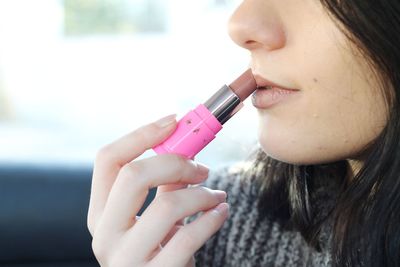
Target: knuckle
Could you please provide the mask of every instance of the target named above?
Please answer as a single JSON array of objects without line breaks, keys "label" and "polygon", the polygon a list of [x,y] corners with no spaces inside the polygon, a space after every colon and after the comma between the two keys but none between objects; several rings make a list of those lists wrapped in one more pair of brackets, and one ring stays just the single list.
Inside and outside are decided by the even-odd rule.
[{"label": "knuckle", "polygon": [[157,206],[157,209],[164,214],[166,214],[170,217],[172,216],[170,215],[176,214],[180,206],[175,196],[174,198],[171,194],[164,193],[157,197],[155,202],[155,206]]},{"label": "knuckle", "polygon": [[134,183],[136,187],[140,187],[141,188],[145,187],[147,182],[145,178],[143,176],[143,169],[142,165],[137,162],[132,162],[127,164],[126,164],[120,169],[118,177],[119,182],[122,182],[123,184],[127,183],[129,187],[130,186]]},{"label": "knuckle", "polygon": [[125,164],[120,170],[119,175],[123,177],[129,177],[136,176],[140,176],[141,172],[142,172],[141,168],[139,164],[135,163],[132,162],[132,163]]},{"label": "knuckle", "polygon": [[[134,181],[135,181],[139,182],[143,180],[141,179],[143,171],[141,165],[135,162],[133,162],[123,165],[119,172],[119,179],[126,180],[129,182]],[[136,179],[131,179],[134,177]]]},{"label": "knuckle", "polygon": [[177,154],[174,154],[174,160],[176,163],[176,169],[178,172],[179,178],[179,182],[186,176],[191,176],[196,174],[197,167],[195,163],[191,160],[189,160],[182,156]]},{"label": "knuckle", "polygon": [[94,237],[91,244],[93,253],[96,257],[96,259],[100,262],[105,262],[107,255],[107,249],[103,242],[101,242],[98,238]]},{"label": "knuckle", "polygon": [[173,155],[175,162],[176,160],[177,168],[181,170],[187,167],[187,160],[183,158],[183,156],[175,154]]},{"label": "knuckle", "polygon": [[111,144],[108,144],[99,149],[96,154],[95,161],[98,162],[106,162],[112,159],[112,148]]}]

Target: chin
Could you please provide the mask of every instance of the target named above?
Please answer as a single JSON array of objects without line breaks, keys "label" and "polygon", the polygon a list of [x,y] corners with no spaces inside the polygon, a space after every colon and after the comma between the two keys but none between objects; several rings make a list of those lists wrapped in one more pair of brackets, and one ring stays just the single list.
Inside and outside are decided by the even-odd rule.
[{"label": "chin", "polygon": [[304,144],[289,144],[289,143],[277,140],[269,140],[265,139],[259,139],[260,146],[263,151],[270,157],[276,160],[286,163],[296,165],[309,165],[322,164],[334,162],[343,159],[340,155],[336,155],[332,153],[328,153],[325,149],[321,148],[313,149],[311,147]]},{"label": "chin", "polygon": [[267,149],[262,146],[261,146],[263,151],[270,157],[281,162],[294,165],[306,165],[315,164],[315,162],[301,157],[295,157],[286,153],[281,153],[274,151],[269,150],[271,149]]}]

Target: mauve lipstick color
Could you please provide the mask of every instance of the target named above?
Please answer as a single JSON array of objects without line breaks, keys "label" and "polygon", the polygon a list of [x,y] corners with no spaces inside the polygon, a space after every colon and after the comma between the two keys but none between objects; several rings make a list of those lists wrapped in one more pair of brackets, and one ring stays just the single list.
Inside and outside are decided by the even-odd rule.
[{"label": "mauve lipstick color", "polygon": [[209,143],[215,138],[217,133],[222,129],[222,125],[238,112],[243,105],[243,101],[257,89],[257,85],[250,68],[248,69],[229,85],[225,85],[220,89],[203,104],[198,105],[194,110],[192,110],[179,120],[177,127],[173,133],[165,140],[152,149],[158,154],[163,154],[167,153],[178,154],[186,157],[192,159]]},{"label": "mauve lipstick color", "polygon": [[242,102],[249,96],[254,92],[257,87],[256,81],[254,77],[253,76],[251,69],[249,69],[241,75],[234,81],[228,86],[238,95],[238,96]]}]

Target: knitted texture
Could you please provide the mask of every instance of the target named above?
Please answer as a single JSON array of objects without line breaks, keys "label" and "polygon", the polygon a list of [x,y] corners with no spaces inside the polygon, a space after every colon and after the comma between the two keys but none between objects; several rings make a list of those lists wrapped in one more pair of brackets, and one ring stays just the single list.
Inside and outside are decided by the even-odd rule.
[{"label": "knitted texture", "polygon": [[[295,266],[331,266],[331,255],[327,244],[330,237],[331,228],[328,224],[323,226],[320,239],[323,243],[322,252],[318,252],[314,248],[310,247],[299,232],[286,230],[278,223],[265,216],[260,216],[257,206],[258,200],[258,189],[248,180],[243,178],[240,171],[241,167],[237,165],[232,167],[225,167],[215,171],[211,171],[208,179],[201,185],[213,189],[223,190],[227,192],[227,201],[230,206],[230,214],[223,226],[195,253],[196,267],[223,266],[253,267],[266,266],[282,267]],[[330,193],[318,192],[313,200],[317,202],[321,211],[325,210],[321,200],[329,202]],[[202,214],[197,214],[186,219],[186,223],[190,223]]]}]

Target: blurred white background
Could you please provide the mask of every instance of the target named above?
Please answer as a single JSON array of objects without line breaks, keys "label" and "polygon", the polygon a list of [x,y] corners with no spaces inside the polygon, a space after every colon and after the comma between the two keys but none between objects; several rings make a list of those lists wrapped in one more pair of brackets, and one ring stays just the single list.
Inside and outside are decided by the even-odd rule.
[{"label": "blurred white background", "polygon": [[[108,143],[142,125],[171,113],[177,113],[179,118],[206,100],[225,83],[229,84],[249,66],[249,53],[236,45],[230,39],[227,32],[228,18],[240,1],[208,0],[194,1],[172,0],[0,0],[0,163],[91,164],[98,149]],[[222,164],[244,159],[257,142],[257,113],[248,98],[244,108],[231,120],[227,122],[215,140],[198,155],[195,159],[214,168]],[[145,156],[154,153],[150,150]]]}]

